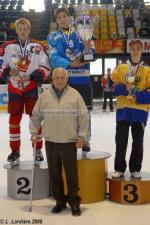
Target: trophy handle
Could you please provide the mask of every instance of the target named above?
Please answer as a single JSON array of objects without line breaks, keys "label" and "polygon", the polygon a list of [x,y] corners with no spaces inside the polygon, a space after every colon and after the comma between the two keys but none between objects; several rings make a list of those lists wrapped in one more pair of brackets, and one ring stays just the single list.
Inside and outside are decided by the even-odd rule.
[{"label": "trophy handle", "polygon": [[87,16],[88,11],[87,10],[86,3],[82,3],[82,14],[86,14]]}]

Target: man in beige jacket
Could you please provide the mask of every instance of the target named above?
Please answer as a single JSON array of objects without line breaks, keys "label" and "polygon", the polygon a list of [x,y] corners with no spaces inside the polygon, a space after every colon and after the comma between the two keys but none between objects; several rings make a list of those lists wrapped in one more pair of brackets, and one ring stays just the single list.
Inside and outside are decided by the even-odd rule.
[{"label": "man in beige jacket", "polygon": [[[47,158],[51,187],[53,196],[56,200],[56,206],[52,210],[53,213],[58,213],[66,208],[66,202],[68,202],[71,208],[72,215],[77,216],[81,215],[80,204],[80,198],[78,195],[78,189],[77,162],[77,148],[82,148],[85,143],[87,133],[89,124],[88,125],[89,118],[87,109],[85,104],[81,96],[75,89],[71,88],[68,84],[68,74],[66,70],[62,68],[58,68],[53,71],[52,78],[52,84],[49,90],[44,91],[40,96],[33,110],[33,115],[30,121],[30,131],[33,139],[37,136],[39,127],[42,125],[43,138],[45,138],[45,142]],[[63,164],[67,180],[68,195],[67,198],[64,194],[64,186],[62,176],[62,162]]]}]

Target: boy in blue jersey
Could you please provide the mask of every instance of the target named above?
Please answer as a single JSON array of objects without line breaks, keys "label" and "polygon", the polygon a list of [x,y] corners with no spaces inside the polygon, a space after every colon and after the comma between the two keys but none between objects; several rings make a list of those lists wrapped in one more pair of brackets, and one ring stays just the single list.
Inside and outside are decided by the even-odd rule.
[{"label": "boy in blue jersey", "polygon": [[[94,51],[94,45],[92,46],[91,41],[85,44],[85,43],[79,39],[79,37],[72,26],[70,24],[70,19],[68,10],[65,8],[58,8],[56,12],[56,19],[59,29],[55,32],[51,33],[48,37],[48,41],[50,49],[50,63],[52,68],[62,67],[66,69],[68,71],[69,77],[69,82],[70,86],[74,88],[80,93],[83,98],[88,109],[88,110],[92,110],[93,102],[92,104],[93,99],[92,94],[92,89],[90,77],[90,67],[89,63],[85,62],[81,62],[81,59],[83,51],[85,49],[85,45],[87,46],[88,48],[90,44]],[[82,149],[84,157],[86,155],[85,151],[86,152],[90,150],[89,143],[87,143]],[[87,142],[89,142],[89,136],[88,138]]]},{"label": "boy in blue jersey", "polygon": [[[115,171],[112,175],[113,178],[118,178],[123,176],[126,169],[126,160],[125,160],[128,141],[129,129],[131,125],[132,143],[132,149],[129,162],[129,168],[132,178],[140,179],[142,176],[140,172],[142,166],[143,154],[143,144],[144,132],[148,117],[149,106],[150,102],[150,67],[143,65],[141,60],[141,56],[143,48],[143,43],[139,40],[133,40],[129,43],[129,47],[131,55],[131,60],[126,64],[121,64],[117,66],[112,73],[111,78],[113,82],[113,92],[117,99],[117,105],[116,118],[117,122],[116,129],[116,144],[115,167],[114,165]],[[132,75],[134,78],[133,83],[130,83],[128,79]]]}]

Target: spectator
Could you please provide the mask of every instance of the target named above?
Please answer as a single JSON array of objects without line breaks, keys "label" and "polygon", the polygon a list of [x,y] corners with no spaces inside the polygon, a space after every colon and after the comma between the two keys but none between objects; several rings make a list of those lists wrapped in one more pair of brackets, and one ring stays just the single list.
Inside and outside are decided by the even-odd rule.
[{"label": "spectator", "polygon": [[125,18],[125,28],[132,27],[134,27],[134,21],[130,13],[129,12]]},{"label": "spectator", "polygon": [[125,40],[126,38],[126,37],[124,33],[120,33],[119,36],[119,38],[117,39],[121,40]]},{"label": "spectator", "polygon": [[116,32],[113,32],[111,35],[111,40],[117,40],[118,38],[118,36]]},{"label": "spectator", "polygon": [[103,88],[104,94],[103,110],[104,111],[106,111],[107,105],[107,99],[109,99],[109,103],[110,111],[113,111],[113,98],[110,86],[110,80],[111,70],[109,67],[107,70],[107,74],[103,76],[101,80],[101,84]]}]

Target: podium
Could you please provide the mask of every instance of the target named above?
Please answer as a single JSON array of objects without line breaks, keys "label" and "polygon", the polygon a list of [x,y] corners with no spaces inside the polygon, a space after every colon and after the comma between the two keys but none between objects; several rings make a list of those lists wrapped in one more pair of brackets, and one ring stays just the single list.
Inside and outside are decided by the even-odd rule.
[{"label": "podium", "polygon": [[107,179],[109,183],[109,200],[119,203],[124,204],[139,204],[150,203],[150,173],[143,172],[142,175],[142,179],[135,179],[131,177],[130,173],[126,173],[124,177],[122,178],[112,178],[110,173]]},{"label": "podium", "polygon": [[[101,201],[105,200],[106,186],[107,165],[107,159],[111,156],[110,154],[106,152],[95,151],[91,151],[87,153],[87,158],[82,158],[82,154],[78,151],[78,177],[79,189],[79,194],[81,198],[81,203],[92,203]],[[64,172],[63,171],[63,175],[65,186],[65,194],[67,194],[67,189],[66,180]]]},{"label": "podium", "polygon": [[[20,164],[15,166],[12,168],[9,163],[4,165],[4,168],[7,169],[7,190],[8,196],[12,198],[24,200],[28,200],[30,199],[31,187],[31,182],[32,172],[33,162],[29,161],[20,161]],[[48,168],[46,162],[41,162],[41,166],[35,166],[34,180],[33,195],[33,200],[36,200],[45,198],[49,197],[49,192],[50,194],[49,187],[49,173]]]}]

